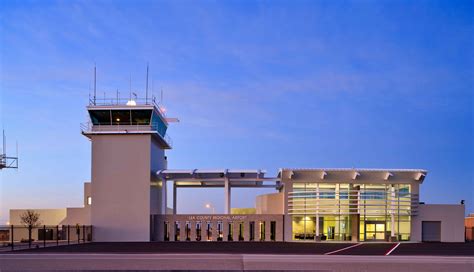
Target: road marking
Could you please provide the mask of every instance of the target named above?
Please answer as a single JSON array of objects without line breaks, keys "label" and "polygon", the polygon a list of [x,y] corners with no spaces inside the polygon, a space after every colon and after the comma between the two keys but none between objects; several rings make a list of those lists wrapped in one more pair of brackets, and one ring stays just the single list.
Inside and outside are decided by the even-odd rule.
[{"label": "road marking", "polygon": [[400,242],[398,243],[389,250],[385,255],[386,256],[390,255],[400,244]]},{"label": "road marking", "polygon": [[352,248],[362,245],[362,243],[357,243],[357,244],[349,246],[344,248],[329,252],[328,252],[323,255],[331,255],[331,254],[339,252]]}]

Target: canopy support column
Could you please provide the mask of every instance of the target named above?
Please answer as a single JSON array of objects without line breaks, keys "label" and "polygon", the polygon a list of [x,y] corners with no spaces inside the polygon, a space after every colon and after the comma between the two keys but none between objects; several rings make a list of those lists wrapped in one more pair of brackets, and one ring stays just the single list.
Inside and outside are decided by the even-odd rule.
[{"label": "canopy support column", "polygon": [[395,241],[397,240],[395,236],[395,200],[396,194],[394,185],[392,184],[390,187],[391,200],[390,207],[390,211],[391,229],[391,234],[390,241]]},{"label": "canopy support column", "polygon": [[231,212],[231,188],[229,178],[226,177],[225,180],[224,188],[225,194],[225,209],[224,213],[226,214],[230,214]]}]

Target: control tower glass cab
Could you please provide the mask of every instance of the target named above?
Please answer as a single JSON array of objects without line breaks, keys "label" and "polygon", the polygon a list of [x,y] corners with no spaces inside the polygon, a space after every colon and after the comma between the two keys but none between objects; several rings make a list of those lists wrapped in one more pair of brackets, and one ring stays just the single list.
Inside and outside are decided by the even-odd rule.
[{"label": "control tower glass cab", "polygon": [[163,110],[153,102],[139,103],[135,100],[130,100],[125,103],[120,103],[120,101],[112,101],[109,103],[91,103],[87,108],[90,117],[90,121],[81,125],[82,132],[85,136],[105,134],[148,134],[153,135],[163,149],[172,149],[172,144],[171,140],[167,133],[168,123]]}]

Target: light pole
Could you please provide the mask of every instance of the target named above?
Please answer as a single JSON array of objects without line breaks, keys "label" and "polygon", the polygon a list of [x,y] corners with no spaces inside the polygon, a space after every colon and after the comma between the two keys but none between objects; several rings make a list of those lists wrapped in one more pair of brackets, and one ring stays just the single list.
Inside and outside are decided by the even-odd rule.
[{"label": "light pole", "polygon": [[208,202],[205,206],[206,208],[211,209],[212,209],[212,214],[215,214],[215,211],[214,206],[209,203]]}]

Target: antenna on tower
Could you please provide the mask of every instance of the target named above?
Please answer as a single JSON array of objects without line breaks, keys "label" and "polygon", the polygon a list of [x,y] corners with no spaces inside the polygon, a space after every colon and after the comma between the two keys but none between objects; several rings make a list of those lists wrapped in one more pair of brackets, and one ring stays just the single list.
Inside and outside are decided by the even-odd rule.
[{"label": "antenna on tower", "polygon": [[94,62],[94,95],[93,97],[94,105],[96,105],[96,65]]},{"label": "antenna on tower", "polygon": [[163,90],[161,87],[160,101],[161,104],[163,104]]},{"label": "antenna on tower", "polygon": [[154,89],[154,79],[152,79],[151,88],[151,96],[153,103],[154,101],[154,97],[153,93]]},{"label": "antenna on tower", "polygon": [[129,100],[133,99],[132,98],[132,76],[130,72],[129,90],[129,98],[130,98]]},{"label": "antenna on tower", "polygon": [[6,139],[5,132],[3,129],[3,146],[2,151],[5,156],[6,154]]},{"label": "antenna on tower", "polygon": [[145,104],[147,104],[148,94],[148,80],[149,70],[149,66],[147,62],[147,66],[146,81],[146,91]]}]

